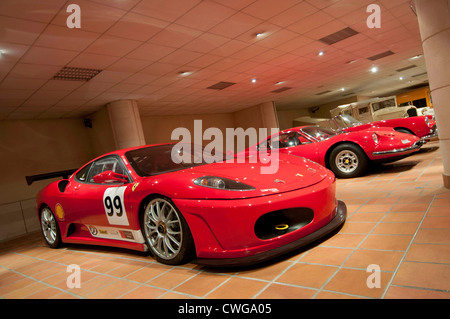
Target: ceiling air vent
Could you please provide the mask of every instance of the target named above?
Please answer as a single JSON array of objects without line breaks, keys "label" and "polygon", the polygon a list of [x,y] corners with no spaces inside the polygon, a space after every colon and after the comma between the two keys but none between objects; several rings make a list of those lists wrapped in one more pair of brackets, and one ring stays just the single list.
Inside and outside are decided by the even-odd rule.
[{"label": "ceiling air vent", "polygon": [[222,90],[231,86],[237,83],[229,82],[219,82],[211,86],[207,87],[207,89]]},{"label": "ceiling air vent", "polygon": [[293,88],[289,87],[282,87],[280,88],[279,88],[270,92],[274,93],[280,93],[286,91]]},{"label": "ceiling air vent", "polygon": [[417,75],[412,75],[412,77],[417,77],[425,75],[427,75],[427,72],[422,72],[424,73],[415,74]]},{"label": "ceiling air vent", "polygon": [[413,65],[399,69],[395,70],[398,72],[401,72],[417,67],[416,65]]},{"label": "ceiling air vent", "polygon": [[84,68],[70,67],[65,67],[62,69],[52,77],[56,80],[81,81],[88,81],[94,77],[102,71],[103,70],[95,69]]},{"label": "ceiling air vent", "polygon": [[325,91],[315,94],[318,95],[322,95],[332,92],[329,90]]},{"label": "ceiling air vent", "polygon": [[349,27],[346,28],[334,33],[320,39],[318,40],[325,43],[329,45],[336,43],[355,35],[359,33],[353,29]]},{"label": "ceiling air vent", "polygon": [[372,61],[373,61],[389,56],[394,54],[394,52],[393,52],[389,50],[390,51],[386,51],[382,53],[366,58],[368,59]]}]

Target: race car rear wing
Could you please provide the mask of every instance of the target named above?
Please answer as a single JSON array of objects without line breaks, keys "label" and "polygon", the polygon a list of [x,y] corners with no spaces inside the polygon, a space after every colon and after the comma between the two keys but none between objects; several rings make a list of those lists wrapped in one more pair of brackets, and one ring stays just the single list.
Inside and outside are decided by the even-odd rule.
[{"label": "race car rear wing", "polygon": [[27,176],[25,176],[28,185],[30,185],[35,181],[49,179],[59,177],[66,179],[76,171],[78,169],[69,169],[71,170],[66,170],[53,172],[35,175]]}]

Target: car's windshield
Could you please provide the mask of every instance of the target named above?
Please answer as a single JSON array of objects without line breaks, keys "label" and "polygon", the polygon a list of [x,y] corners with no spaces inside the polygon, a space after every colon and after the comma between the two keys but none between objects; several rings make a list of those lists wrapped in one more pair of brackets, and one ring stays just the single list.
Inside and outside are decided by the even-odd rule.
[{"label": "car's windshield", "polygon": [[194,145],[186,144],[167,144],[163,145],[160,145],[145,147],[126,152],[125,155],[130,164],[137,174],[142,177],[160,174],[184,169],[197,166],[203,165],[214,162],[222,161],[225,159],[223,154],[218,152],[211,154],[211,152],[204,151],[204,147],[195,147]]},{"label": "car's windshield", "polygon": [[324,128],[317,126],[308,126],[310,127],[305,127],[301,129],[303,132],[316,140],[320,141],[325,140],[331,137],[336,135],[336,133],[330,129]]},{"label": "car's windshield", "polygon": [[350,115],[346,114],[342,115],[340,115],[335,117],[336,122],[338,123],[340,127],[345,128],[346,128],[359,125],[362,123],[360,122]]}]

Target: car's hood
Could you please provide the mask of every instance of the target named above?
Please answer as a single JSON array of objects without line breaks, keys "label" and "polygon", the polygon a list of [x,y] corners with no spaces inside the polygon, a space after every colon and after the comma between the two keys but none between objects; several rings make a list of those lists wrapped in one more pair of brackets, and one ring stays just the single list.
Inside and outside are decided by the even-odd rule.
[{"label": "car's hood", "polygon": [[[272,162],[264,164],[260,162],[256,162],[254,157],[246,158],[246,163],[238,163],[235,157],[232,162],[221,162],[198,166],[166,174],[162,174],[158,176],[158,183],[160,187],[164,187],[169,182],[173,191],[172,196],[179,198],[196,198],[200,199],[213,198],[221,199],[246,198],[275,194],[308,187],[318,183],[327,177],[335,179],[333,173],[327,169],[315,163],[304,158],[291,155],[279,154],[279,158],[272,158]],[[194,184],[194,180],[205,176],[215,176],[221,178],[225,178],[252,186],[254,190],[224,190],[201,186]],[[262,168],[272,168],[272,172],[268,174],[263,174]]]}]

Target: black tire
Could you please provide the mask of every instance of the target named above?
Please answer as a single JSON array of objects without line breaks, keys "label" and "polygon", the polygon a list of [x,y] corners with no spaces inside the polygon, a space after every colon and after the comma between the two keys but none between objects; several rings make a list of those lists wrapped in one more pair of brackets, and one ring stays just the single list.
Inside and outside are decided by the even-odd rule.
[{"label": "black tire", "polygon": [[48,206],[43,206],[40,211],[40,220],[41,230],[45,241],[49,247],[54,248],[58,248],[62,245],[61,234],[58,223],[55,216],[51,210]]},{"label": "black tire", "polygon": [[183,264],[191,260],[195,257],[195,248],[193,238],[188,225],[183,216],[170,199],[162,197],[157,197],[152,199],[147,203],[141,216],[141,227],[144,238],[148,248],[156,260],[164,264],[173,265]]},{"label": "black tire", "polygon": [[334,148],[330,154],[329,161],[330,168],[334,172],[337,177],[344,178],[352,178],[360,176],[364,174],[367,170],[369,161],[364,152],[359,146],[348,143],[339,145]]}]

